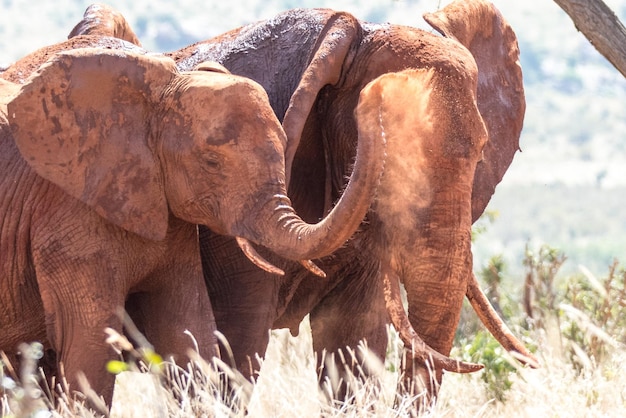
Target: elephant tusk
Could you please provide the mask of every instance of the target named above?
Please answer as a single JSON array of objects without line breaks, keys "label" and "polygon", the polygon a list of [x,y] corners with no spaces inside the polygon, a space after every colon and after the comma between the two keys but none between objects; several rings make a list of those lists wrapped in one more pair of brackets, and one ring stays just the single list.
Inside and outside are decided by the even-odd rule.
[{"label": "elephant tusk", "polygon": [[381,267],[381,273],[383,277],[385,302],[392,323],[398,332],[406,348],[411,350],[412,358],[420,361],[425,365],[429,364],[433,366],[436,371],[438,369],[453,372],[462,373],[470,373],[483,369],[484,365],[455,360],[438,352],[427,345],[414,329],[410,323],[401,301],[399,279],[396,274],[389,271],[388,268]]},{"label": "elephant tusk", "polygon": [[309,271],[317,276],[322,277],[320,278],[325,278],[327,277],[325,272],[319,267],[310,260],[301,260],[300,263],[303,266]]},{"label": "elephant tusk", "polygon": [[275,266],[266,260],[256,251],[248,240],[244,238],[240,237],[235,237],[238,245],[246,257],[257,266],[262,269],[270,273],[282,276],[284,275],[284,271],[281,269]]},{"label": "elephant tusk", "polygon": [[506,350],[513,353],[515,358],[533,368],[539,368],[539,363],[537,359],[512,333],[497,313],[490,303],[486,296],[482,291],[474,274],[472,273],[467,287],[466,295],[471,305],[483,324],[502,346]]}]

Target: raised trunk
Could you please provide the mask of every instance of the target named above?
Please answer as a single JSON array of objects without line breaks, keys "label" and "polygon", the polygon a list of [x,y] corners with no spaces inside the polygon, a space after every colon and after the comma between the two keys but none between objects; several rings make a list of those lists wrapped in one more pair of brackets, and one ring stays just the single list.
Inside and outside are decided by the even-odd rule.
[{"label": "raised trunk", "polygon": [[338,202],[326,217],[316,224],[307,224],[295,212],[289,199],[284,195],[275,195],[263,207],[256,216],[250,217],[251,223],[245,226],[240,235],[246,237],[251,236],[253,241],[288,259],[303,260],[321,258],[331,253],[344,244],[358,228],[373,201],[383,169],[385,158],[385,137],[380,128],[374,125],[374,129],[360,130],[355,164],[348,184]]}]

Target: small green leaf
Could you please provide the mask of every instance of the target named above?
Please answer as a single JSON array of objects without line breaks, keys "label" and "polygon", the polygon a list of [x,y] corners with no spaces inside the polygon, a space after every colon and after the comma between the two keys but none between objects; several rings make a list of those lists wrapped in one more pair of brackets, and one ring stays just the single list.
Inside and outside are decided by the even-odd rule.
[{"label": "small green leaf", "polygon": [[163,362],[163,358],[158,354],[153,351],[149,350],[145,350],[143,354],[144,360],[148,363],[154,365],[159,365]]},{"label": "small green leaf", "polygon": [[118,374],[129,369],[128,364],[122,361],[116,360],[112,360],[107,363],[106,367],[108,372],[112,374]]}]

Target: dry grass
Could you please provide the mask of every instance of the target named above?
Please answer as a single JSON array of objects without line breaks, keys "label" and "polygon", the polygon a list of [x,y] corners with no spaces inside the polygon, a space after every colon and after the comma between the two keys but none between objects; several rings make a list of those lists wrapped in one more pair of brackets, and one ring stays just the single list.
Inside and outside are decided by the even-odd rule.
[{"label": "dry grass", "polygon": [[[352,381],[354,393],[348,401],[331,403],[318,387],[314,356],[311,349],[310,330],[304,321],[299,338],[292,338],[286,330],[274,333],[257,381],[252,385],[239,377],[222,364],[220,374],[200,360],[183,368],[172,366],[159,377],[154,373],[124,372],[118,376],[111,413],[112,417],[379,417],[416,417],[414,403],[422,398],[396,392],[397,374],[390,371],[389,364],[382,368],[381,383]],[[513,384],[504,403],[490,399],[479,374],[469,375],[446,374],[437,404],[423,408],[420,416],[432,418],[445,417],[603,417],[622,416],[626,401],[626,350],[620,349],[603,364],[594,364],[593,359],[587,359],[585,368],[578,372],[559,354],[558,343],[551,343],[546,337],[540,352],[542,367],[537,370],[522,368],[510,376]],[[0,401],[1,416],[68,417],[95,417],[103,415],[86,409],[80,401],[65,394],[47,395],[56,398],[57,408],[50,411],[50,402],[43,393],[17,395],[6,389]],[[223,378],[229,374],[232,383],[230,391],[225,389]]]}]

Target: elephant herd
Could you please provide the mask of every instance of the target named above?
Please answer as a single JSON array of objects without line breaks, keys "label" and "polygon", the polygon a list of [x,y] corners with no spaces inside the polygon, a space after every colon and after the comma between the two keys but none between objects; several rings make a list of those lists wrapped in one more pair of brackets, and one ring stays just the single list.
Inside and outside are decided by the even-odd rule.
[{"label": "elephant herd", "polygon": [[[104,367],[113,354],[104,341],[104,328],[124,329],[117,312],[122,306],[157,351],[183,361],[194,344],[183,332],[191,331],[204,358],[220,355],[215,329],[227,336],[236,365],[247,377],[256,372],[255,353],[265,353],[270,329],[287,327],[296,333],[303,318],[309,314],[315,351],[333,353],[364,341],[381,360],[386,355],[388,323],[397,329],[409,358],[402,377],[408,382],[421,381],[432,396],[444,371],[467,373],[483,367],[449,358],[464,298],[468,298],[478,315],[502,346],[533,366],[536,360],[496,316],[472,273],[471,225],[483,212],[518,148],[526,103],[515,33],[492,4],[483,0],[458,0],[424,18],[439,34],[404,26],[363,22],[346,12],[323,9],[295,9],[169,53],[146,52],[122,15],[104,4],[91,5],[66,41],[42,48],[10,65],[0,76],[0,350],[17,359],[19,342],[40,340],[62,365],[71,387],[77,388],[77,374],[83,371],[92,387],[110,403],[115,379]],[[401,301],[400,284],[406,289],[408,313]]]}]

